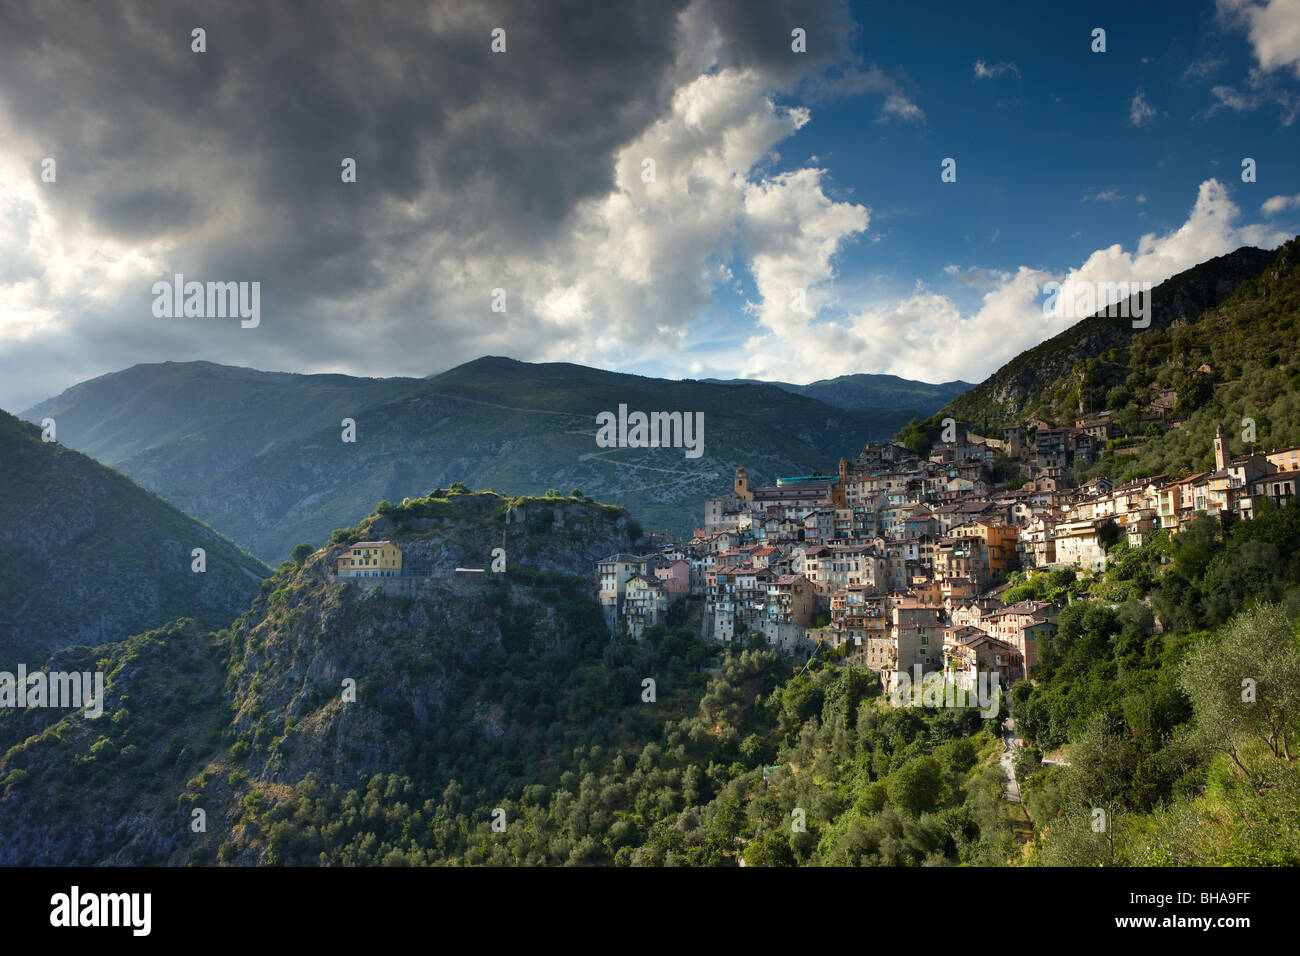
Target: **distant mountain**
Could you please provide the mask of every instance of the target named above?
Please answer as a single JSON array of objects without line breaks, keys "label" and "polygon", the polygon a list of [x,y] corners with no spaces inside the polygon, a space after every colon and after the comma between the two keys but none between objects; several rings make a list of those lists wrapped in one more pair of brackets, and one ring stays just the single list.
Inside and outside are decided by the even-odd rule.
[{"label": "distant mountain", "polygon": [[974,386],[970,383],[959,381],[936,384],[910,380],[886,374],[850,374],[803,385],[742,379],[707,379],[703,381],[721,384],[763,384],[775,386],[789,392],[813,398],[838,408],[868,412],[891,411],[908,411],[921,418],[927,417],[948,402]]},{"label": "distant mountain", "polygon": [[[51,649],[113,641],[184,616],[214,627],[226,626],[245,608],[271,570],[233,543],[125,477],[82,454],[42,440],[40,429],[0,410],[0,662],[40,663]],[[193,572],[191,551],[198,546],[206,551],[206,572]]]},{"label": "distant mountain", "polygon": [[[1060,387],[1081,360],[1100,359],[1103,355],[1179,324],[1186,324],[1226,300],[1246,281],[1259,275],[1275,258],[1278,253],[1245,246],[1229,254],[1211,259],[1168,279],[1152,290],[1151,328],[1145,330],[1133,329],[1131,319],[1100,314],[1091,316],[1033,348],[1022,352],[978,385],[947,403],[934,417],[948,416],[990,429],[1022,420],[1043,407],[1049,393]],[[1073,412],[1104,409],[1105,394],[1083,396],[1083,408],[1076,407]]]},{"label": "distant mountain", "polygon": [[221,472],[327,427],[337,426],[341,419],[406,394],[421,384],[418,379],[373,379],[330,374],[308,375],[262,371],[201,362],[139,365],[83,382],[24,412],[21,417],[36,423],[46,416],[56,418],[60,441],[128,474],[146,487],[159,491],[200,476]]},{"label": "distant mountain", "polygon": [[[24,413],[28,419],[55,418],[61,441],[94,455],[222,531],[267,561],[278,563],[300,542],[320,543],[336,528],[356,521],[382,499],[416,497],[458,481],[512,495],[578,488],[587,495],[624,505],[647,527],[686,532],[701,520],[702,499],[728,489],[735,467],[744,464],[755,482],[834,468],[839,457],[894,433],[912,417],[910,410],[868,413],[845,410],[770,385],[661,380],[562,363],[532,364],[486,356],[428,379],[364,379],[338,375],[289,375],[199,363],[143,365],[80,384]],[[601,448],[596,443],[598,413],[617,413],[621,404],[630,411],[702,412],[705,420],[703,456],[688,459],[681,448]],[[356,420],[356,443],[341,441],[343,418]]]}]

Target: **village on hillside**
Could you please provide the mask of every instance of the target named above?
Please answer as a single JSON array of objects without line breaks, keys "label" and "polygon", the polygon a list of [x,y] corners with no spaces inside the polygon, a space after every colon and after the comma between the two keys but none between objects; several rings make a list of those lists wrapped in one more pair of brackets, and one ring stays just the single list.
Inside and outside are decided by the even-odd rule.
[{"label": "village on hillside", "polygon": [[[779,478],[773,487],[751,487],[745,467],[737,467],[731,491],[704,501],[703,524],[687,542],[652,532],[645,553],[609,555],[595,567],[599,599],[610,631],[638,637],[649,627],[665,623],[672,605],[689,600],[699,608],[702,637],[725,644],[757,638],[784,651],[805,653],[825,647],[879,672],[886,692],[897,688],[900,674],[943,672],[955,686],[974,690],[977,674],[995,676],[1003,687],[1032,676],[1041,640],[1054,634],[1060,607],[1047,601],[1001,601],[1010,571],[1059,568],[1104,570],[1108,546],[1123,539],[1136,548],[1157,529],[1173,535],[1198,515],[1251,518],[1261,498],[1283,507],[1294,497],[1300,472],[1300,447],[1231,457],[1221,428],[1215,441],[1216,471],[1177,478],[1154,476],[1116,486],[1100,477],[1077,487],[1069,477],[1073,464],[1094,461],[1110,436],[1112,425],[1103,413],[1063,428],[1035,419],[990,438],[967,432],[964,439],[936,444],[923,459],[898,441],[867,444],[853,461],[840,459],[838,474]],[[1031,480],[1011,489],[993,481],[995,454],[1021,463]]]}]

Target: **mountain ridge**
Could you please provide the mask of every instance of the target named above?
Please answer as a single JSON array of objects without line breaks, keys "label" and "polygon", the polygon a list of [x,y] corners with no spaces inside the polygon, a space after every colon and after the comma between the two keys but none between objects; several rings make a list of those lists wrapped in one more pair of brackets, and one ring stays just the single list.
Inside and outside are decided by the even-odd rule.
[{"label": "mountain ridge", "polygon": [[[1065,377],[1076,360],[1099,355],[1127,344],[1146,329],[1133,329],[1130,318],[1107,316],[1103,310],[1077,322],[1069,328],[1018,354],[973,388],[948,402],[931,419],[950,417],[988,429],[1017,422],[1033,412],[1035,404],[1045,387]],[[1262,272],[1276,257],[1277,253],[1245,245],[1235,251],[1204,261],[1173,276],[1151,289],[1151,330],[1165,330],[1178,321],[1190,321],[1223,302],[1244,282]]]},{"label": "mountain ridge", "polygon": [[[115,471],[78,452],[42,440],[40,429],[0,410],[0,492],[0,655],[6,657],[69,646],[119,639],[179,617],[194,617],[211,626],[222,626],[243,609],[271,569],[221,535]],[[206,571],[193,572],[191,553],[196,546],[206,549]]]},{"label": "mountain ridge", "polygon": [[[487,355],[431,378],[395,380],[250,372],[211,364],[140,366],[77,386],[26,411],[27,418],[53,417],[64,442],[92,454],[216,527],[268,562],[280,561],[298,542],[322,542],[335,527],[363,516],[376,500],[419,496],[457,481],[521,495],[577,487],[597,498],[625,503],[647,525],[685,533],[693,527],[700,500],[726,486],[736,466],[745,465],[756,482],[833,468],[838,458],[870,440],[885,439],[913,416],[910,412],[863,413],[845,410],[768,385],[724,386],[690,380],[674,381],[560,363],[536,364]],[[622,404],[634,410],[702,412],[706,421],[704,456],[693,460],[672,448],[602,448],[596,444],[596,416]],[[343,419],[356,422],[356,443],[341,442]]]},{"label": "mountain ridge", "polygon": [[854,373],[816,381],[803,385],[782,382],[745,379],[704,379],[705,382],[727,385],[760,384],[773,386],[793,393],[811,397],[840,408],[859,411],[908,411],[922,418],[927,417],[952,399],[974,387],[972,383],[956,380],[940,383],[929,383],[881,373]]}]

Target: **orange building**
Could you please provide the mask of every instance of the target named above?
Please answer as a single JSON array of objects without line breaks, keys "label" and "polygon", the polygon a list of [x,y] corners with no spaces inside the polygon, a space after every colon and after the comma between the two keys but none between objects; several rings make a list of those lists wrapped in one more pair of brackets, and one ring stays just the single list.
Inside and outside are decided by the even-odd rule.
[{"label": "orange building", "polygon": [[1016,555],[1019,532],[1017,528],[998,522],[985,519],[976,519],[965,524],[954,527],[949,533],[952,537],[975,537],[983,541],[987,550],[989,570],[995,575],[1008,573]]}]

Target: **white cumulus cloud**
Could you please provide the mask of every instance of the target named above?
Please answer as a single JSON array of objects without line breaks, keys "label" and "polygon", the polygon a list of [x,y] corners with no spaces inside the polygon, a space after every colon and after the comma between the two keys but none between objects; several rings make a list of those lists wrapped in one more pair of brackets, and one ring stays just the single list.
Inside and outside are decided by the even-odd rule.
[{"label": "white cumulus cloud", "polygon": [[1026,266],[996,274],[976,309],[964,313],[950,297],[920,285],[900,300],[851,305],[838,316],[801,327],[794,324],[772,326],[746,343],[747,358],[742,374],[747,377],[803,382],[853,372],[880,372],[929,381],[956,379],[979,381],[1017,354],[1074,324],[1078,319],[1045,315],[1041,303],[1046,282],[1160,282],[1196,264],[1246,245],[1274,248],[1290,235],[1258,224],[1238,224],[1240,212],[1224,185],[1213,178],[1202,183],[1185,223],[1167,233],[1145,233],[1131,251],[1118,243],[1095,251],[1077,266],[1059,272]]}]

